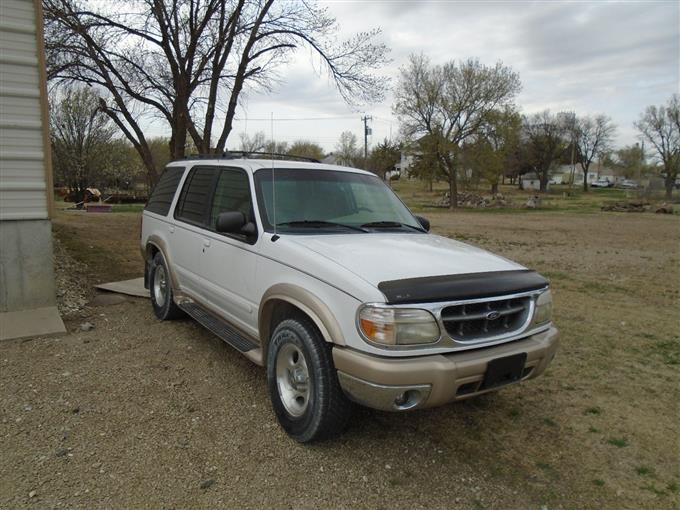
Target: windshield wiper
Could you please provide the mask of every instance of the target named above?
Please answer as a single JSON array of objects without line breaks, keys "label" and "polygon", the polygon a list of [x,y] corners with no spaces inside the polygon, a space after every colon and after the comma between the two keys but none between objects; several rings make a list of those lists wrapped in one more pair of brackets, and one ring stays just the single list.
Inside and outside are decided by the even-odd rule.
[{"label": "windshield wiper", "polygon": [[406,227],[420,232],[425,232],[425,230],[421,228],[415,226],[394,221],[375,221],[373,222],[365,223],[360,226],[363,228],[402,228]]},{"label": "windshield wiper", "polygon": [[338,227],[364,232],[368,231],[364,228],[352,225],[328,221],[322,220],[296,220],[276,224],[277,227],[310,228]]}]

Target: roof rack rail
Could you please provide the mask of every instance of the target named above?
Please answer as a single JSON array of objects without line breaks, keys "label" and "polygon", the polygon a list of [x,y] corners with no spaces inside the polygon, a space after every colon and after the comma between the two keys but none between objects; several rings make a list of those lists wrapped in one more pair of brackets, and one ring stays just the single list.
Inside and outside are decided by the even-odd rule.
[{"label": "roof rack rail", "polygon": [[291,155],[287,154],[255,151],[225,151],[220,153],[204,154],[193,154],[185,157],[186,160],[215,159],[275,159],[282,160],[303,161],[317,163],[321,163],[318,159],[301,156]]}]

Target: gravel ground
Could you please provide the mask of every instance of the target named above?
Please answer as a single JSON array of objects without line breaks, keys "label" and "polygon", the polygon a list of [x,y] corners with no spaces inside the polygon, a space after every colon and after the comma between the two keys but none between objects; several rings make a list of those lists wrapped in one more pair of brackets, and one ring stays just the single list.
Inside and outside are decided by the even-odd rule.
[{"label": "gravel ground", "polygon": [[[423,413],[414,419],[359,411],[350,430],[341,439],[306,447],[292,441],[277,425],[267,397],[264,373],[191,321],[157,323],[146,300],[131,298],[114,307],[94,307],[88,320],[96,326],[90,332],[79,331],[79,320],[67,325],[76,332],[61,338],[39,338],[29,341],[6,342],[0,345],[0,392],[2,399],[0,430],[3,454],[0,458],[0,508],[33,507],[49,508],[136,507],[211,508],[223,506],[294,508],[446,508],[454,504],[520,508],[532,500],[471,467],[426,432],[430,421],[440,421],[442,412]],[[480,411],[472,408],[458,411],[476,415]]]}]

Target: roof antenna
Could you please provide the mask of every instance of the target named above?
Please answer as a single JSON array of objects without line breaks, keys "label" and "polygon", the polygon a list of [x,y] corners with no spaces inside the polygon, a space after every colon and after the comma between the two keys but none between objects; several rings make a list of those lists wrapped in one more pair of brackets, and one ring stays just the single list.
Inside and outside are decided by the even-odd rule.
[{"label": "roof antenna", "polygon": [[270,112],[271,121],[270,128],[271,139],[270,146],[270,157],[272,176],[272,206],[273,208],[272,213],[274,228],[274,234],[271,239],[272,243],[278,240],[280,236],[278,236],[277,231],[276,208],[276,194],[275,181],[274,158],[274,121],[273,112]]}]

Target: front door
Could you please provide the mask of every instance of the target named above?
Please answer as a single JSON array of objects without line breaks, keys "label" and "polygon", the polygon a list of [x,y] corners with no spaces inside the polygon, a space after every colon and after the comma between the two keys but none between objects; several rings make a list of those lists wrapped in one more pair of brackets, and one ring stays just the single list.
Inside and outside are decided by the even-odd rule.
[{"label": "front door", "polygon": [[219,310],[226,319],[246,332],[256,336],[257,330],[257,317],[258,309],[253,290],[256,262],[256,236],[243,234],[228,234],[218,233],[215,228],[218,215],[223,212],[239,211],[243,213],[248,221],[254,223],[252,200],[248,175],[242,169],[232,168],[221,168],[216,181],[215,190],[209,209],[207,230],[204,234],[200,265],[197,270],[202,283],[202,298],[213,308]]}]

